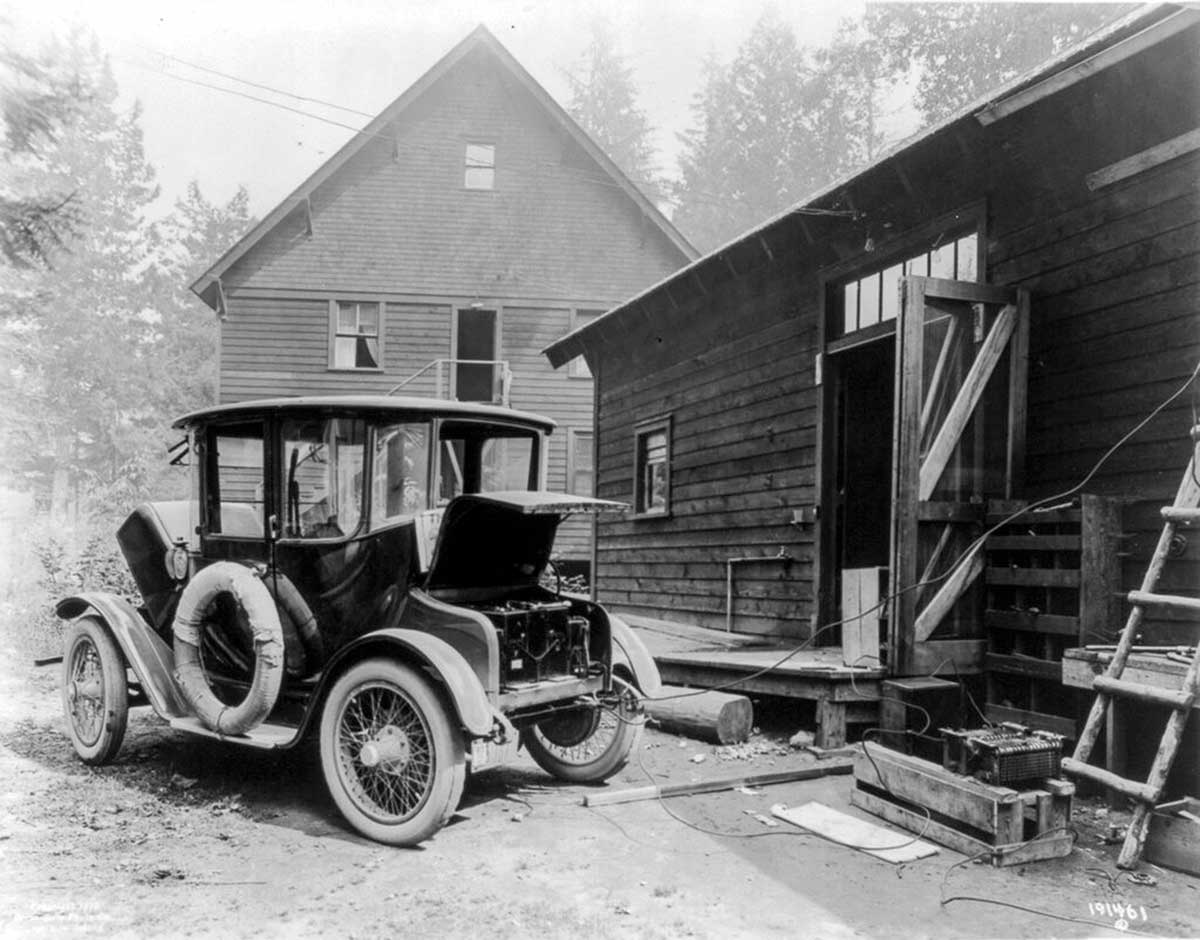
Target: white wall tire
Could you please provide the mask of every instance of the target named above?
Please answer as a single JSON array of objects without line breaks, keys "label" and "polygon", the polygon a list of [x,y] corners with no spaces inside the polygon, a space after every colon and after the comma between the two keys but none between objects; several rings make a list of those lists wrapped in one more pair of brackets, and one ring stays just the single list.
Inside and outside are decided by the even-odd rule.
[{"label": "white wall tire", "polygon": [[636,703],[636,690],[624,680],[614,675],[613,684],[620,697],[620,705],[614,709],[599,706],[589,709],[579,709],[561,716],[554,716],[522,730],[521,738],[530,755],[539,766],[556,778],[573,783],[599,783],[614,775],[626,765],[631,751],[640,737],[641,724]]},{"label": "white wall tire", "polygon": [[71,622],[66,635],[62,680],[62,694],[68,734],[80,759],[88,765],[100,765],[110,762],[118,753],[126,731],[128,714],[128,695],[125,658],[107,628],[96,618],[84,617]]},{"label": "white wall tire", "polygon": [[321,767],[330,795],[347,822],[363,836],[389,845],[406,846],[419,844],[441,828],[457,808],[467,774],[463,736],[451,723],[452,717],[427,680],[411,667],[391,659],[375,658],[358,663],[337,680],[323,703],[319,736]]}]

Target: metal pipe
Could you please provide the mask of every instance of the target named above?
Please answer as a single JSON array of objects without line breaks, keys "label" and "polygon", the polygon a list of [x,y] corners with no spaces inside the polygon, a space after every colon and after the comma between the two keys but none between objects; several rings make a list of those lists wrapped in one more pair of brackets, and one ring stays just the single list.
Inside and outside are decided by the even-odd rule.
[{"label": "metal pipe", "polygon": [[730,557],[726,559],[726,632],[733,633],[733,588],[734,584],[733,577],[734,566],[740,564],[774,562],[782,562],[786,565],[792,563],[795,559],[781,546],[778,554],[771,556],[746,556]]}]

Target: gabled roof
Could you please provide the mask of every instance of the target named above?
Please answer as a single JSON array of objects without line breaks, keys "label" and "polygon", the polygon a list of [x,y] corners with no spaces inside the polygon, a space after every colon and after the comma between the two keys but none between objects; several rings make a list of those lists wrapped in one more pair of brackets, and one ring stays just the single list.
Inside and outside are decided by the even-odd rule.
[{"label": "gabled roof", "polygon": [[688,241],[578,124],[520,64],[484,25],[479,25],[365,127],[356,133],[341,149],[272,210],[267,216],[227,251],[191,285],[191,290],[215,310],[219,304],[219,278],[282,221],[298,209],[312,193],[333,176],[368,143],[395,121],[441,79],[476,49],[486,49],[540,105],[551,119],[605,172],[639,209],[687,259],[694,260],[699,254]]},{"label": "gabled roof", "polygon": [[621,342],[626,317],[646,316],[634,312],[644,301],[671,286],[695,277],[700,270],[723,265],[728,252],[806,214],[845,213],[838,200],[877,171],[935,140],[951,138],[955,129],[967,125],[989,125],[1033,102],[1051,96],[1149,46],[1200,22],[1200,3],[1156,2],[1142,5],[941,120],[884,150],[874,161],[839,178],[819,190],[629,298],[611,310],[567,334],[541,350],[556,369],[596,345]]}]

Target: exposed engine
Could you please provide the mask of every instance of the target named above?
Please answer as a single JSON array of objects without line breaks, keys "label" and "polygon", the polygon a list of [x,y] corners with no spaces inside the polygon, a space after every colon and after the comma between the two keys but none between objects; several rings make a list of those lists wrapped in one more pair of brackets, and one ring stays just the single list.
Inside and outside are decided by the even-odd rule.
[{"label": "exposed engine", "polygon": [[497,605],[478,608],[495,624],[499,641],[502,685],[568,676],[585,677],[589,672],[589,621],[586,617],[570,614],[571,604],[566,601],[528,601],[512,600]]}]

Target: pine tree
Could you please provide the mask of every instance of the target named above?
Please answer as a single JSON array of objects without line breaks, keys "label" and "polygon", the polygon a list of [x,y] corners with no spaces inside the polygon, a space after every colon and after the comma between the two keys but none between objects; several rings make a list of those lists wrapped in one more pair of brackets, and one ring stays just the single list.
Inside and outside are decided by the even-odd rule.
[{"label": "pine tree", "polygon": [[76,33],[49,50],[46,57],[80,79],[76,108],[53,142],[39,154],[37,173],[75,195],[79,221],[74,231],[46,252],[47,267],[29,272],[20,283],[6,281],[0,294],[3,311],[3,345],[11,366],[0,374],[3,448],[10,469],[25,486],[50,494],[53,510],[62,518],[88,503],[125,502],[144,489],[161,432],[154,408],[154,350],[160,317],[153,304],[162,274],[155,261],[160,243],[145,214],[158,195],[154,171],[144,157],[139,109],[117,110],[117,88],[106,59],[94,41]]},{"label": "pine tree", "polygon": [[637,106],[638,92],[631,68],[618,50],[616,36],[610,24],[603,18],[592,23],[592,38],[575,70],[564,73],[572,90],[566,110],[630,179],[651,199],[657,201],[663,196],[663,185],[658,173],[652,128],[644,112]]},{"label": "pine tree", "polygon": [[1128,11],[1134,5],[1054,3],[890,3],[868,6],[867,27],[878,47],[880,64],[894,77],[917,68],[916,105],[927,123],[940,120]]},{"label": "pine tree", "polygon": [[694,127],[681,136],[680,180],[676,190],[677,207],[673,220],[700,250],[710,250],[807,195],[830,176],[827,159],[830,143],[822,139],[822,107],[829,89],[812,58],[799,46],[790,28],[770,8],[758,22],[727,68],[711,57],[704,64],[704,85],[693,101]]}]

